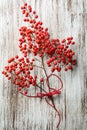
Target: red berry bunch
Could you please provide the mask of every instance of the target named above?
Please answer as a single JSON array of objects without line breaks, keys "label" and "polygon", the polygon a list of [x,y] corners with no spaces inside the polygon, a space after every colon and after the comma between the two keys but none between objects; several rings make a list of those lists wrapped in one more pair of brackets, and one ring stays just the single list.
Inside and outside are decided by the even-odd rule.
[{"label": "red berry bunch", "polygon": [[22,13],[24,16],[24,22],[27,22],[28,24],[28,26],[24,26],[19,29],[21,37],[19,40],[19,47],[21,52],[22,50],[22,52],[26,58],[27,54],[32,52],[35,55],[33,56],[39,55],[41,57],[48,51],[46,50],[50,51],[49,50],[48,46],[52,45],[50,43],[50,35],[48,31],[48,28],[44,28],[43,25],[43,23],[42,22],[37,20],[38,18],[38,14],[37,16],[36,11],[32,11],[32,7],[30,5],[24,4],[25,5],[21,7]]},{"label": "red berry bunch", "polygon": [[12,83],[16,85],[18,87],[18,91],[21,91],[25,94],[29,93],[28,92],[28,88],[31,86],[29,85],[36,86],[37,76],[32,76],[31,73],[32,69],[33,71],[34,63],[34,59],[30,60],[29,58],[21,57],[20,59],[18,55],[16,55],[16,56],[9,59],[8,61],[9,65],[7,66],[5,66],[5,71],[1,72],[8,78],[9,81],[11,79],[11,75],[13,76],[12,79]]},{"label": "red berry bunch", "polygon": [[51,42],[55,51],[54,52],[47,61],[48,68],[49,67],[51,67],[51,71],[54,72],[56,69],[59,73],[63,67],[65,71],[73,69],[73,66],[77,65],[76,64],[76,58],[74,58],[75,53],[70,47],[70,45],[74,45],[76,43],[73,41],[73,37],[69,37],[65,39],[64,39],[61,41],[57,39],[52,39],[52,42]]},{"label": "red berry bunch", "polygon": [[[12,83],[16,85],[19,93],[21,93],[21,94],[31,98],[41,98],[45,97],[46,102],[57,112],[59,118],[57,126],[58,127],[60,123],[61,117],[60,119],[60,114],[56,107],[54,103],[53,96],[56,95],[61,94],[62,89],[63,85],[62,81],[60,77],[54,73],[55,71],[60,72],[63,67],[65,71],[70,70],[72,70],[74,66],[75,66],[77,62],[75,56],[75,52],[71,49],[71,45],[74,45],[75,43],[73,39],[73,37],[69,37],[62,40],[56,39],[51,39],[48,30],[48,28],[44,28],[42,22],[38,20],[38,16],[36,12],[37,11],[33,11],[31,6],[26,3],[21,7],[22,13],[24,16],[24,22],[28,23],[27,24],[26,26],[22,26],[19,30],[20,34],[19,44],[19,48],[23,55],[23,57],[19,57],[17,54],[15,57],[11,57],[8,61],[8,65],[3,68],[6,68],[2,72]],[[56,77],[60,82],[60,87],[57,89],[51,87],[50,85],[49,78],[53,77],[52,76]],[[45,77],[41,77],[39,80],[39,77],[35,75],[34,76],[32,72],[36,66],[38,68],[43,70],[45,75]],[[37,88],[42,91],[37,92],[35,95],[30,95],[29,91],[30,87]],[[46,61],[48,67],[51,71],[49,75],[47,73],[45,66],[44,57],[48,58],[47,59],[47,63]],[[47,89],[41,87],[41,86],[44,81],[46,82],[46,87],[47,87],[49,91],[47,91]],[[40,64],[39,67],[36,63],[36,60]],[[35,58],[30,58],[33,57]]]},{"label": "red berry bunch", "polygon": [[26,57],[28,53],[33,53],[35,57],[36,56],[39,55],[40,57],[44,57],[42,56],[47,55],[48,57],[47,63],[49,68],[51,65],[51,70],[53,73],[56,69],[59,73],[63,67],[61,66],[64,66],[65,71],[70,70],[73,68],[73,65],[76,65],[76,60],[77,59],[73,58],[75,54],[75,53],[71,48],[70,50],[70,45],[74,45],[76,43],[73,41],[73,37],[69,37],[60,41],[59,39],[50,39],[50,35],[48,31],[48,28],[44,28],[42,25],[44,24],[42,22],[37,20],[38,16],[36,13],[36,11],[32,11],[32,9],[30,5],[24,4],[25,5],[21,7],[23,15],[24,15],[24,22],[27,22],[29,26],[29,27],[24,26],[20,28],[20,32],[21,38],[19,40],[19,44],[20,50],[24,55]]}]

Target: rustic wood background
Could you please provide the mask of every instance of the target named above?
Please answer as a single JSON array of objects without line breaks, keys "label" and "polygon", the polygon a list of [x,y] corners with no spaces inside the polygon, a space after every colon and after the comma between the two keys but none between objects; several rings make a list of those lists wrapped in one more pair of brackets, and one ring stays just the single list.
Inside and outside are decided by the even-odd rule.
[{"label": "rustic wood background", "polygon": [[[75,49],[77,58],[78,60],[78,64],[74,71],[66,73],[62,71],[61,76],[63,80],[64,86],[61,96],[55,99],[55,103],[57,107],[60,111],[62,116],[62,121],[60,125],[58,130],[83,130],[87,130],[87,0],[0,0],[0,130],[57,130],[56,128],[57,118],[56,112],[47,105],[44,100],[34,99],[30,100],[30,99],[21,95],[16,94],[15,87],[11,85],[11,83],[7,81],[7,79],[6,78],[2,76],[1,71],[3,68],[3,66],[7,64],[7,59],[12,56],[18,53],[19,53],[18,44],[18,40],[19,34],[18,30],[21,25],[23,25],[23,21],[22,16],[20,10],[20,6],[25,2],[29,2],[32,6],[38,13],[40,18],[44,23],[44,26],[49,28],[50,33],[52,38],[53,37],[57,37],[61,39],[71,35],[75,38],[76,43],[75,47],[72,47]],[[52,83],[54,86],[56,85],[53,80]]]}]

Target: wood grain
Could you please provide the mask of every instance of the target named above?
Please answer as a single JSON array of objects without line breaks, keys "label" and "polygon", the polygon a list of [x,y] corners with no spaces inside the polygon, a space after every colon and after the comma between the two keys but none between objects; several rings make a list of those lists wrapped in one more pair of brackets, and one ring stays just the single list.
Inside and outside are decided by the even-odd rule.
[{"label": "wood grain", "polygon": [[[34,10],[35,8],[38,13],[40,18],[43,22],[45,27],[48,27],[51,35],[51,37],[57,37],[61,39],[68,36],[73,36],[76,42],[76,44],[74,48],[76,52],[76,55],[78,60],[78,64],[76,68],[71,72],[66,73],[62,71],[61,76],[63,80],[64,88],[62,93],[60,97],[55,98],[55,103],[57,107],[60,111],[62,116],[62,121],[58,130],[86,130],[87,128],[87,0],[25,0],[0,0],[0,61],[1,59],[0,66],[0,130],[56,130],[57,116],[54,110],[47,106],[47,105],[44,100],[34,99],[31,100],[28,98],[16,93],[15,86],[14,86],[9,82],[8,82],[6,78],[2,76],[1,72],[3,68],[4,65],[7,64],[7,59],[12,56],[18,53],[19,53],[18,44],[18,40],[19,34],[18,30],[21,25],[23,25],[23,21],[22,16],[20,10],[20,5],[21,5],[25,2],[29,2],[33,8]],[[56,84],[53,79],[52,84],[52,85],[56,86],[57,82]],[[41,73],[37,71],[37,72],[40,77]]]}]

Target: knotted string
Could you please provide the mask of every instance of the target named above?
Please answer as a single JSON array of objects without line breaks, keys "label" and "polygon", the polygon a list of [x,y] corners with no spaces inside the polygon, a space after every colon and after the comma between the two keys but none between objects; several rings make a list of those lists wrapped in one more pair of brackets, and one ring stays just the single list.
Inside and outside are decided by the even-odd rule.
[{"label": "knotted string", "polygon": [[[44,93],[40,92],[41,93],[37,93],[37,96],[41,97],[39,98],[46,97],[51,97],[52,96],[61,94],[62,88],[63,88],[63,84],[61,79],[58,75],[54,74],[51,74],[47,77],[46,82],[48,87],[49,85],[49,89],[52,90],[54,90],[49,92]],[[60,83],[60,88],[58,90],[50,87],[48,82],[50,77],[53,76],[54,76],[58,78],[61,84]]]},{"label": "knotted string", "polygon": [[[50,105],[52,108],[56,109],[55,110],[58,114],[59,120],[58,119],[57,129],[59,125],[61,120],[60,115],[60,113],[56,108],[55,105],[52,104],[47,100],[51,98],[49,97],[53,97],[52,96],[61,94],[62,89],[63,87],[63,83],[61,79],[58,75],[54,74],[50,74],[47,78],[46,81],[47,85],[51,91],[49,92],[44,93],[40,92],[36,94],[38,95],[33,96],[29,95],[24,95],[24,93],[20,91],[19,93],[20,93],[25,96],[32,98],[41,98],[45,97],[45,100],[49,106]],[[59,89],[51,88],[49,84],[49,79],[52,75],[53,76],[57,77],[60,82],[60,88]]]}]

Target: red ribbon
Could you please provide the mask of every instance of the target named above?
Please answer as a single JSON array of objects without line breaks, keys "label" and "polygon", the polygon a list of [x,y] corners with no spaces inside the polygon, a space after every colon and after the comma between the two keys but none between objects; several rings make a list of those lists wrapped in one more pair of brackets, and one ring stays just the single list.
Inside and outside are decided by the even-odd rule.
[{"label": "red ribbon", "polygon": [[[57,113],[59,118],[58,117],[58,122],[57,127],[57,129],[59,125],[61,120],[60,113],[53,104],[50,103],[47,98],[51,99],[49,98],[52,97],[52,96],[61,94],[62,88],[63,88],[63,84],[61,79],[58,75],[54,74],[50,74],[47,78],[46,80],[47,86],[50,88],[48,89],[52,91],[44,93],[40,92],[36,94],[38,95],[32,96],[28,95],[24,95],[24,93],[22,92],[18,92],[25,96],[32,98],[41,98],[45,97],[45,99],[48,105],[49,105],[53,108],[54,108]],[[53,76],[57,77],[60,82],[60,88],[59,89],[51,88],[49,85],[49,79],[52,75]]]},{"label": "red ribbon", "polygon": [[[47,77],[46,82],[50,90],[54,90],[49,92],[44,93],[40,92],[36,94],[38,95],[33,96],[29,95],[24,95],[31,98],[37,98],[50,97],[52,96],[61,94],[62,88],[63,88],[63,84],[61,79],[58,75],[54,74],[51,74]],[[61,84],[60,83],[60,88],[58,90],[50,87],[48,83],[48,81],[51,76],[54,76],[58,78]],[[19,94],[20,92],[23,96],[24,94],[24,93],[20,91]]]}]

